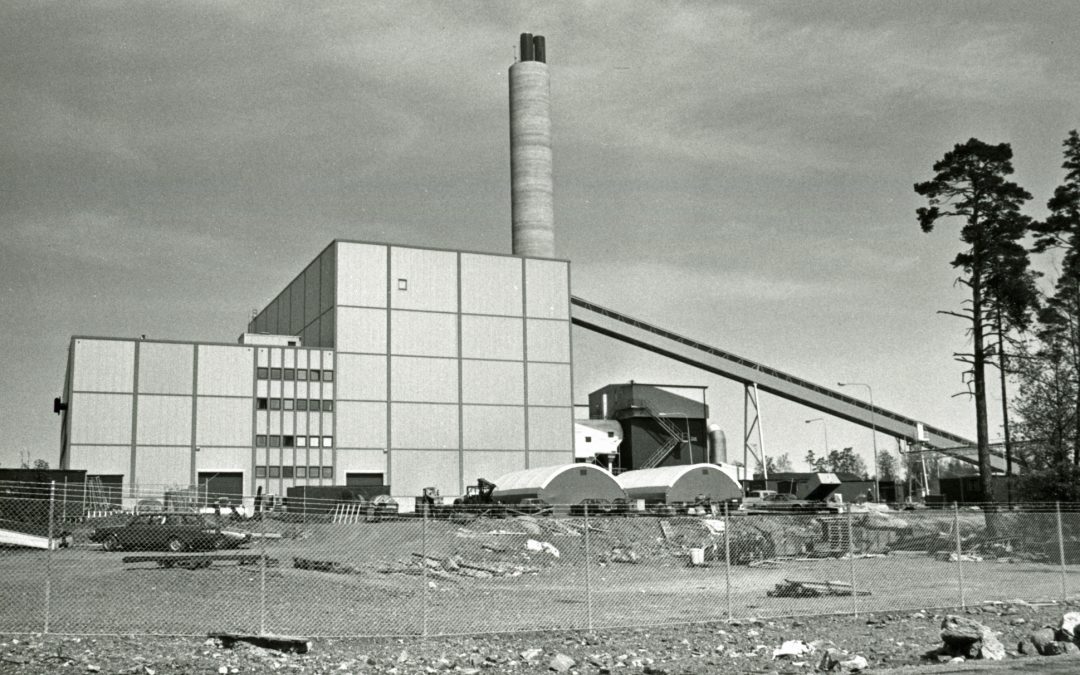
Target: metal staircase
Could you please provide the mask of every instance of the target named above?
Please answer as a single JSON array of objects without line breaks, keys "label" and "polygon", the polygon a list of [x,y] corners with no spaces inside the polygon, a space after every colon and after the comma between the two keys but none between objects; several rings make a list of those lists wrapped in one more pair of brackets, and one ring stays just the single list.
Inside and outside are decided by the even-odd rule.
[{"label": "metal staircase", "polygon": [[668,439],[658,448],[654,451],[640,468],[646,469],[658,467],[680,443],[690,443],[689,433],[681,430],[666,418],[647,405],[640,402],[633,402],[633,406],[646,412],[668,435]]}]

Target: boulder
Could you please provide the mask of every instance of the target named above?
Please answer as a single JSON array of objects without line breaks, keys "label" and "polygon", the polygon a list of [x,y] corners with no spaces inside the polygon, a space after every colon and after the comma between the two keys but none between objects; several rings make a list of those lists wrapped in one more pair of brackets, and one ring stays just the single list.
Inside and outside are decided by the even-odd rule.
[{"label": "boulder", "polygon": [[570,656],[560,653],[551,659],[548,666],[549,670],[561,673],[566,672],[577,663]]},{"label": "boulder", "polygon": [[1058,628],[1058,630],[1066,636],[1066,639],[1073,640],[1079,637],[1076,632],[1076,628],[1080,625],[1080,612],[1066,612],[1063,616]]},{"label": "boulder", "polygon": [[1055,631],[1048,627],[1044,627],[1032,632],[1029,639],[1033,644],[1040,654],[1045,654],[1047,647],[1055,641]]},{"label": "boulder", "polygon": [[962,656],[966,658],[980,658],[990,660],[1002,660],[1005,656],[1005,650],[1004,646],[991,630],[982,624],[969,618],[955,615],[948,615],[941,623],[941,637],[944,644],[944,652],[957,656]]}]

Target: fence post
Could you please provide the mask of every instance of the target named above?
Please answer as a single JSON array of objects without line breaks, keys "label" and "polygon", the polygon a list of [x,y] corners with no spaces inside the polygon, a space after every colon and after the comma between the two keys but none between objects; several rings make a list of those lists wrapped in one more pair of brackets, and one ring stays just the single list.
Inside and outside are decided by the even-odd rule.
[{"label": "fence post", "polygon": [[965,590],[964,584],[961,535],[958,513],[958,504],[954,502],[953,507],[956,550],[960,604],[961,609],[966,609]]},{"label": "fence post", "polygon": [[260,548],[260,629],[259,635],[266,635],[266,569],[267,557],[266,540],[266,517],[261,517],[260,522],[261,543]]},{"label": "fence post", "polygon": [[585,559],[585,582],[586,598],[587,620],[587,630],[591,632],[593,628],[592,599],[591,594],[590,554],[589,515],[589,505],[586,501],[584,505],[584,537]]},{"label": "fence post", "polygon": [[46,557],[46,570],[44,606],[44,624],[43,631],[46,635],[50,630],[52,554],[53,549],[54,527],[55,481],[50,481],[49,515],[48,520],[48,533]]},{"label": "fence post", "polygon": [[847,531],[848,547],[849,569],[853,614],[857,619],[858,615],[858,604],[856,587],[855,568],[855,559],[853,535],[853,514],[851,505],[848,505],[847,512]]},{"label": "fence post", "polygon": [[727,616],[729,621],[733,618],[732,613],[731,578],[730,539],[729,505],[725,501],[724,508],[724,537],[725,559],[725,572],[726,594]]},{"label": "fence post", "polygon": [[1061,574],[1061,595],[1063,606],[1067,601],[1067,584],[1066,571],[1065,552],[1061,511],[1060,502],[1056,502],[1056,518]]},{"label": "fence post", "polygon": [[422,514],[421,551],[421,578],[423,586],[422,591],[422,614],[421,637],[426,638],[428,634],[428,586],[427,543],[428,511],[428,507],[424,503]]}]

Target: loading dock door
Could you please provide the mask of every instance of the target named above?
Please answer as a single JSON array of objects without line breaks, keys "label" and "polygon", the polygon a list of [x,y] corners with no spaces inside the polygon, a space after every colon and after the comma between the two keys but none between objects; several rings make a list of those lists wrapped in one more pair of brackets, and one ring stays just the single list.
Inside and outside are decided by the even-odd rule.
[{"label": "loading dock door", "polygon": [[243,472],[199,472],[198,479],[199,500],[201,504],[206,505],[212,504],[221,499],[227,499],[232,504],[240,504],[243,494]]}]

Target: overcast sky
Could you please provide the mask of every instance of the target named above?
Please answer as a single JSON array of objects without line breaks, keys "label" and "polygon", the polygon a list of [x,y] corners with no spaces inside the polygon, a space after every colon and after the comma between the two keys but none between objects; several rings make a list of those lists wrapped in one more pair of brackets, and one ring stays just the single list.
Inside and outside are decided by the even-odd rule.
[{"label": "overcast sky", "polygon": [[[1080,11],[1075,2],[535,2],[512,9],[510,3],[422,2],[8,2],[0,4],[0,332],[6,344],[0,370],[0,466],[14,465],[21,450],[57,465],[60,419],[51,413],[51,400],[62,391],[67,348],[72,334],[233,342],[255,308],[261,308],[334,238],[509,253],[510,231],[507,77],[520,31],[546,35],[552,84],[557,256],[572,260],[573,293],[825,386],[847,379],[871,384],[877,404],[974,439],[974,413],[952,353],[967,344],[963,325],[936,310],[956,309],[963,296],[949,263],[960,247],[956,223],[923,235],[916,224],[914,182],[931,178],[931,165],[955,144],[973,137],[1014,147],[1015,180],[1035,195],[1028,212],[1037,217],[1062,176],[1061,142],[1080,122]],[[742,446],[742,387],[575,329],[575,400],[612,381],[707,385],[713,420],[725,428],[733,454]],[[797,457],[825,445],[818,414],[764,395],[765,448]],[[869,452],[870,432],[831,418],[826,421],[830,445]],[[1000,396],[992,397],[991,438],[998,436]]]}]

